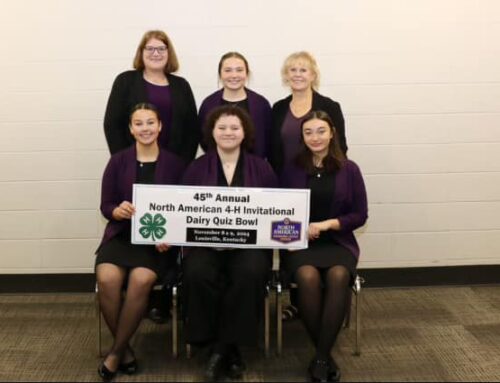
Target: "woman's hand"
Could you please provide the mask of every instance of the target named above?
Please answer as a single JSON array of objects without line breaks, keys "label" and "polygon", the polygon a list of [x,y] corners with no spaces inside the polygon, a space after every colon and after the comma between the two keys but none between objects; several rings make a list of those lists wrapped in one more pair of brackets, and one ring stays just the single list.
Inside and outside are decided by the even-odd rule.
[{"label": "woman's hand", "polygon": [[157,251],[161,253],[168,251],[171,247],[169,244],[165,243],[159,243],[155,245]]},{"label": "woman's hand", "polygon": [[313,240],[317,239],[322,231],[333,230],[339,230],[340,228],[340,223],[338,219],[329,219],[323,221],[310,223],[308,229],[308,236],[309,240]]},{"label": "woman's hand", "polygon": [[127,201],[123,201],[120,205],[113,210],[112,215],[115,220],[120,221],[126,219],[131,219],[131,218],[135,213],[135,208],[131,203]]},{"label": "woman's hand", "polygon": [[318,238],[319,237],[322,230],[320,229],[321,227],[320,223],[314,222],[312,223],[310,223],[308,229],[308,239],[310,240],[314,240]]}]

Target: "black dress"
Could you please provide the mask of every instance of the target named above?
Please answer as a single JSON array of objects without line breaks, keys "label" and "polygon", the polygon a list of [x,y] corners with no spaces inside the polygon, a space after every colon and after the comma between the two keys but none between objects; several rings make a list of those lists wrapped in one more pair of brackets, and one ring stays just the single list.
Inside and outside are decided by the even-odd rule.
[{"label": "black dress", "polygon": [[[159,253],[153,245],[135,245],[131,243],[131,226],[129,221],[127,229],[123,230],[109,241],[101,246],[97,254],[96,261],[96,265],[103,263],[111,263],[124,268],[129,269],[140,267],[144,267],[150,269],[156,273],[159,279],[163,277],[169,268],[175,267],[176,261],[176,248],[171,248],[167,253]],[[147,184],[154,184],[154,175],[156,166],[156,162],[144,163],[137,162],[137,172],[136,183]]]},{"label": "black dress", "polygon": [[[357,261],[353,254],[347,249],[337,243],[333,237],[331,229],[321,233],[319,238],[309,241],[309,248],[291,252],[281,251],[281,260],[285,274],[285,278],[293,278],[294,273],[300,266],[307,265],[311,265],[321,269],[326,269],[338,265],[345,266],[350,273],[353,280],[356,273],[356,269]],[[310,222],[317,222],[332,218],[329,214],[331,210],[331,204],[332,196],[335,191],[335,173],[325,173],[322,169],[316,168],[316,172],[308,177],[308,187],[311,191],[310,208]]]}]

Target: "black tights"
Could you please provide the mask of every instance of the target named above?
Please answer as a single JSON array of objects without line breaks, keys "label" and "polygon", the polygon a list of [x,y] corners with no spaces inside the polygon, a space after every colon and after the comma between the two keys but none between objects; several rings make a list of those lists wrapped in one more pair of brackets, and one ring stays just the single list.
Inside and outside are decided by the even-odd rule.
[{"label": "black tights", "polygon": [[316,348],[316,358],[324,360],[328,358],[342,325],[345,315],[347,293],[349,292],[349,285],[351,278],[349,271],[343,266],[334,266],[324,270],[320,270],[314,266],[306,265],[298,268],[295,274],[295,279],[298,285],[298,301],[300,316]]},{"label": "black tights", "polygon": [[[154,272],[145,268],[134,268],[128,274],[128,284],[124,300],[122,302],[122,290],[127,273],[124,269],[112,264],[104,263],[97,266],[96,275],[99,291],[99,303],[105,320],[114,338],[114,342],[112,348],[105,361],[107,368],[115,371],[122,360],[126,351],[131,353],[131,349],[128,346],[128,342],[137,329],[142,319],[148,303],[150,292],[157,278]],[[129,355],[128,358],[133,358],[133,355]]]}]

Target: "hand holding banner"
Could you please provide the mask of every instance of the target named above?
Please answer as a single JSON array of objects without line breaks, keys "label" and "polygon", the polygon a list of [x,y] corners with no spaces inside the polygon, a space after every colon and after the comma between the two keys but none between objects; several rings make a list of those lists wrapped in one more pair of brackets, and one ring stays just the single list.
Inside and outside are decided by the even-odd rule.
[{"label": "hand holding banner", "polygon": [[202,246],[209,247],[224,247],[285,248],[294,249],[307,248],[307,237],[306,232],[309,220],[309,189],[283,189],[241,188],[134,184],[133,201],[136,211],[132,221],[132,244],[153,244],[166,242],[172,245]]}]

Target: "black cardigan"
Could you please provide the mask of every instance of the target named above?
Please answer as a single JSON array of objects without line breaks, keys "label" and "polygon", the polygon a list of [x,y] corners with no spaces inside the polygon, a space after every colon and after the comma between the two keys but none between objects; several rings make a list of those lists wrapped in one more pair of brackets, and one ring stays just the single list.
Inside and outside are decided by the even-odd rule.
[{"label": "black cardigan", "polygon": [[[283,147],[281,132],[284,120],[289,109],[289,105],[292,99],[292,95],[274,103],[272,110],[273,118],[273,123],[271,137],[271,151],[270,162],[276,173],[280,174],[284,166]],[[332,120],[335,127],[341,150],[346,154],[348,149],[346,141],[344,117],[339,103],[314,91],[313,90],[312,111],[321,110],[327,113]]]},{"label": "black cardigan", "polygon": [[[108,101],[104,121],[104,129],[107,142],[111,155],[130,146],[134,141],[129,131],[129,113],[136,104],[143,102],[148,102],[145,82],[142,71],[132,70],[121,73],[116,77]],[[170,87],[172,98],[172,121],[169,130],[169,141],[165,149],[175,153],[189,163],[194,157],[199,143],[199,132],[197,126],[197,110],[192,90],[188,82],[183,78],[169,73],[167,77]]]}]

